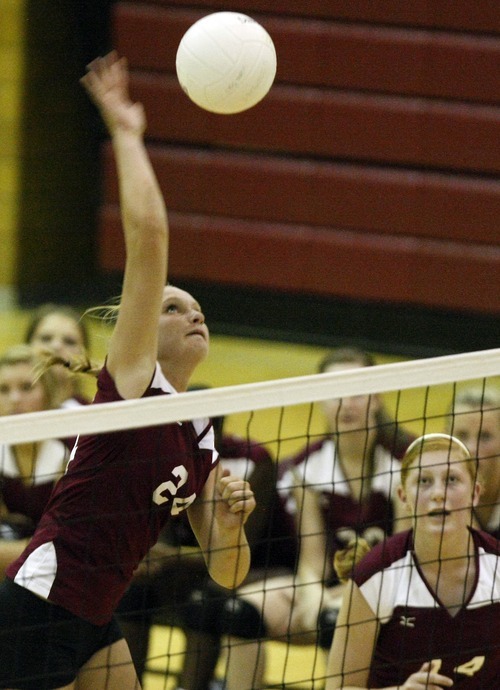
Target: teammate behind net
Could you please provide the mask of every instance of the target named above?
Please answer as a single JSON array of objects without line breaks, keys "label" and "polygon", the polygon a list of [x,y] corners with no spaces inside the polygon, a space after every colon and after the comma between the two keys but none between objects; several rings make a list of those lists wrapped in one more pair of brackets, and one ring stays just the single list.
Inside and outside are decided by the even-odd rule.
[{"label": "teammate behind net", "polygon": [[359,690],[370,688],[417,690],[438,690],[456,685],[463,690],[482,690],[500,687],[500,578],[499,543],[491,535],[473,528],[473,509],[478,503],[480,492],[476,463],[460,440],[445,434],[429,434],[414,441],[403,458],[400,495],[413,519],[413,529],[392,536],[369,552],[353,570],[353,549],[336,553],[336,567],[340,577],[352,577],[344,597],[329,658],[326,690]]},{"label": "teammate behind net", "polygon": [[[171,513],[187,509],[191,525],[204,554],[210,575],[221,585],[232,588],[243,580],[249,568],[249,548],[242,525],[256,504],[246,481],[233,478],[219,467],[209,420],[191,421],[80,438],[66,472],[56,488],[32,540],[20,558],[8,568],[8,578],[0,585],[0,688],[32,689],[127,690],[140,687],[126,643],[112,614],[131,579],[134,570],[151,547]],[[126,62],[113,54],[92,63],[82,83],[99,109],[111,136],[118,172],[122,218],[126,249],[126,262],[121,302],[105,365],[99,375],[96,403],[185,392],[194,369],[207,356],[209,335],[200,306],[188,292],[166,285],[168,232],[164,202],[144,145],[145,116],[141,105],[129,100]]]}]

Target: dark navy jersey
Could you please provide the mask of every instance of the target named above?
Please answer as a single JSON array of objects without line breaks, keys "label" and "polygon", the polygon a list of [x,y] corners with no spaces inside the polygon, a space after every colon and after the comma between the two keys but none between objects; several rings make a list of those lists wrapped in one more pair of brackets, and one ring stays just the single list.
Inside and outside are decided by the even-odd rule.
[{"label": "dark navy jersey", "polygon": [[451,678],[459,690],[482,690],[500,688],[500,575],[499,542],[486,533],[471,530],[474,545],[476,564],[476,579],[471,593],[458,612],[452,615],[436,596],[424,576],[414,555],[411,531],[397,534],[375,547],[357,566],[354,573],[354,580],[376,617],[381,623],[368,683],[369,688],[379,688],[402,685],[409,676],[419,670],[424,662],[431,662],[433,670]]},{"label": "dark navy jersey", "polygon": [[[175,515],[186,509],[200,494],[210,473],[218,462],[212,427],[208,420],[191,421],[80,437],[75,446],[66,473],[59,481],[32,540],[20,558],[9,567],[7,574],[22,586],[94,624],[101,625],[109,621],[117,604],[127,587],[138,564],[157,540],[159,532],[171,515]],[[96,403],[122,400],[108,371],[104,368],[99,376]],[[157,366],[153,379],[144,397],[176,393]]]}]

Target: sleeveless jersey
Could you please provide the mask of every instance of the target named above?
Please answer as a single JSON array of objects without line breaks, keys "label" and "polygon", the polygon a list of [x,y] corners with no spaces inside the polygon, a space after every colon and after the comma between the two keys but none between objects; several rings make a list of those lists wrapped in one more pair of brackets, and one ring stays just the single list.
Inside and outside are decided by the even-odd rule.
[{"label": "sleeveless jersey", "polygon": [[468,599],[454,617],[439,601],[426,581],[413,554],[412,531],[397,534],[373,549],[356,567],[353,578],[374,614],[381,623],[368,683],[369,688],[379,688],[402,685],[409,676],[420,668],[424,662],[433,662],[433,670],[451,678],[459,690],[482,690],[500,688],[500,574],[499,543],[489,534],[470,529],[474,544],[477,573],[473,589]]},{"label": "sleeveless jersey", "polygon": [[[158,534],[169,517],[187,508],[201,492],[210,472],[218,462],[212,427],[208,420],[196,420],[192,423],[179,423],[86,436],[78,439],[65,474],[59,481],[32,540],[20,558],[9,567],[7,575],[20,585],[94,624],[102,625],[109,621],[117,604],[127,587],[138,564],[157,540]],[[99,376],[96,403],[122,400],[110,375],[104,367]],[[144,396],[156,396],[175,392],[157,365],[154,377]]]}]

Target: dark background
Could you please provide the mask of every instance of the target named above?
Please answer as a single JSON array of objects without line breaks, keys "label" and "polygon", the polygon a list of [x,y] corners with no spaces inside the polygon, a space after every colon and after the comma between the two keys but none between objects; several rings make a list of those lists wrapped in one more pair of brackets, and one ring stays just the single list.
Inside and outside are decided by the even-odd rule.
[{"label": "dark background", "polygon": [[[31,2],[27,3],[27,39],[18,289],[22,307],[52,300],[87,306],[119,294],[123,253],[117,216],[114,170],[100,120],[78,82],[89,60],[115,46],[131,60],[133,93],[145,103],[149,118],[148,142],[171,211],[173,239],[170,279],[198,296],[214,332],[329,345],[353,343],[375,351],[422,356],[499,346],[500,256],[498,221],[500,206],[500,71],[500,19],[493,3],[446,3],[371,1],[294,2],[117,2],[98,0]],[[208,115],[188,102],[177,85],[173,71],[175,49],[184,30],[197,17],[219,9],[239,9],[262,21],[276,40],[279,67],[275,86],[264,102],[248,113],[227,118]]]}]

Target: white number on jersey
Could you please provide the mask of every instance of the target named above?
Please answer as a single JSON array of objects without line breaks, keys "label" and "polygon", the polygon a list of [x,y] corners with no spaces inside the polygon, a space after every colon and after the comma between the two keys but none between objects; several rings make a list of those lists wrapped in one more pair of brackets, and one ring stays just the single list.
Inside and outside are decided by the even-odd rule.
[{"label": "white number on jersey", "polygon": [[[188,472],[184,466],[180,465],[173,469],[172,474],[178,478],[177,484],[170,480],[162,483],[157,487],[153,493],[153,500],[157,505],[161,505],[169,501],[170,497],[174,497],[171,513],[173,515],[177,515],[188,507],[196,499],[196,493],[186,498],[176,497],[178,489],[186,483],[188,478]],[[170,495],[163,495],[166,493]]]},{"label": "white number on jersey", "polygon": [[460,665],[455,668],[454,671],[469,676],[473,676],[476,672],[480,670],[484,664],[485,656],[475,656],[470,661]]},{"label": "white number on jersey", "polygon": [[[485,656],[476,656],[469,661],[462,664],[454,668],[454,672],[469,676],[470,677],[480,670],[484,664]],[[434,659],[431,662],[430,673],[439,673],[442,663],[442,659]]]}]

